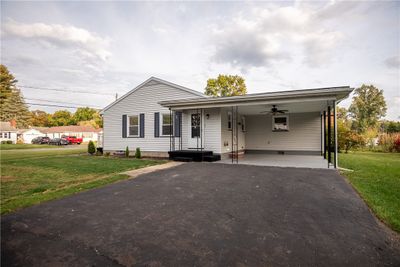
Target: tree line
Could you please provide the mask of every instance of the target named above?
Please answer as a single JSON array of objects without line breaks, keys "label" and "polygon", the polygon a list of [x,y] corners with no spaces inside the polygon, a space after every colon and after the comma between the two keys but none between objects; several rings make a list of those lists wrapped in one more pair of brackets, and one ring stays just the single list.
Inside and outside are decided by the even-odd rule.
[{"label": "tree line", "polygon": [[30,126],[43,127],[62,126],[73,125],[92,126],[96,128],[102,128],[102,119],[98,110],[92,108],[86,107],[79,108],[73,113],[67,110],[58,110],[51,114],[41,110],[29,111],[28,107],[20,90],[16,85],[17,81],[15,77],[11,74],[5,65],[0,64],[0,102],[1,108],[0,117],[0,121],[15,121],[18,128],[26,128]]}]

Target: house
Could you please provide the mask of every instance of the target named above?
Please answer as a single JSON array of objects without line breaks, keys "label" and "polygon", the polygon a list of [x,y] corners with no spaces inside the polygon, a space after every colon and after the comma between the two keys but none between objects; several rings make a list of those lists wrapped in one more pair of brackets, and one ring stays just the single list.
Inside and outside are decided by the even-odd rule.
[{"label": "house", "polygon": [[14,145],[17,141],[17,129],[9,122],[0,122],[0,142],[7,142],[11,141]]},{"label": "house", "polygon": [[37,137],[45,136],[48,128],[44,127],[31,127],[33,128],[23,129],[19,129],[17,135],[17,139],[18,141],[26,144],[30,144],[33,139]]},{"label": "house", "polygon": [[143,155],[176,158],[183,160],[189,159],[214,161],[220,159],[237,163],[250,155],[299,155],[313,155],[329,167],[337,167],[337,149],[336,104],[349,96],[353,89],[348,86],[261,93],[219,98],[208,97],[198,92],[167,81],[152,77],[100,111],[104,122],[103,151],[124,150],[127,146],[131,151],[140,146]]},{"label": "house", "polygon": [[45,132],[47,137],[54,138],[60,138],[63,136],[77,136],[75,137],[83,138],[83,142],[96,141],[98,140],[98,133],[102,131],[102,129],[97,129],[91,126],[90,126],[69,125],[71,126],[60,126],[52,127],[48,128]]}]

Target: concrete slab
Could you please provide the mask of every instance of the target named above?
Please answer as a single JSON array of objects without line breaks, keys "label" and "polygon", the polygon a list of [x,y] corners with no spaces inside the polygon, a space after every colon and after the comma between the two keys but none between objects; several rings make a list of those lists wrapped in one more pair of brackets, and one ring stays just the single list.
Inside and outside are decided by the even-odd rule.
[{"label": "concrete slab", "polygon": [[[328,161],[321,156],[311,155],[291,155],[269,154],[245,154],[243,158],[239,158],[239,164],[262,166],[290,167],[303,168],[313,168],[328,169]],[[230,158],[216,162],[219,163],[224,163],[228,164],[233,162]]]}]

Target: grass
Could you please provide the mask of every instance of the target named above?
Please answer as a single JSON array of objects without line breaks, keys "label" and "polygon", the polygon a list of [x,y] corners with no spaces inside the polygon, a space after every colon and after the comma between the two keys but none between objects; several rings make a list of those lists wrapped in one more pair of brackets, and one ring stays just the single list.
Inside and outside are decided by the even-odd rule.
[{"label": "grass", "polygon": [[111,183],[129,177],[118,173],[128,170],[164,163],[166,161],[148,160],[140,160],[119,158],[90,156],[82,153],[87,149],[79,148],[75,149],[36,151],[1,151],[1,204],[0,208],[2,214],[11,212],[21,208],[29,206],[46,201],[59,198],[82,191]]},{"label": "grass", "polygon": [[41,144],[0,144],[0,149],[3,150],[10,150],[25,149],[29,149],[46,148],[56,148],[59,146]]},{"label": "grass", "polygon": [[400,233],[400,153],[358,152],[346,154],[339,154],[339,166],[345,168],[353,170],[353,172],[345,171],[343,173],[377,216],[394,230]]}]

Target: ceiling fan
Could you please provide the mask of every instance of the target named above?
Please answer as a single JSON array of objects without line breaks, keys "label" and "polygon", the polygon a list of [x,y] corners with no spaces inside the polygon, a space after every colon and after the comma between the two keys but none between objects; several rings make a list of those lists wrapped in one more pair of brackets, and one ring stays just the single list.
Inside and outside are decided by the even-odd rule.
[{"label": "ceiling fan", "polygon": [[264,113],[276,115],[278,113],[284,114],[284,113],[289,111],[287,110],[280,110],[275,106],[277,105],[272,105],[272,107],[270,111],[266,110],[267,111],[262,111],[259,113]]}]

